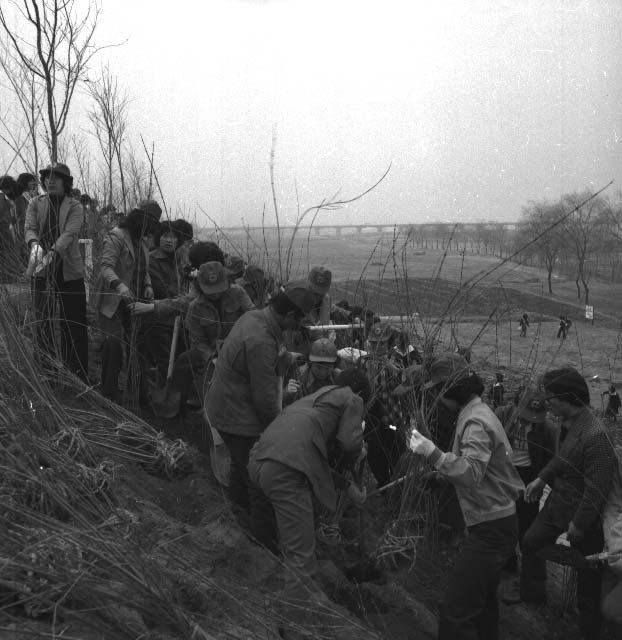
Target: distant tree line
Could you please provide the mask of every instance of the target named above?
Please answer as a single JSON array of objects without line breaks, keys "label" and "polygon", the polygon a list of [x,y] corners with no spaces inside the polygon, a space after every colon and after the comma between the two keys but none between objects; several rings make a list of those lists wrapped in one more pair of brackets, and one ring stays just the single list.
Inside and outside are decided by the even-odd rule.
[{"label": "distant tree line", "polygon": [[590,199],[590,190],[565,195],[556,201],[541,200],[531,201],[523,208],[520,220],[515,224],[488,222],[480,222],[469,224],[435,224],[413,225],[408,232],[414,248],[445,250],[493,256],[544,269],[547,274],[548,293],[553,293],[553,283],[555,275],[575,279],[578,299],[589,305],[590,282],[595,278],[612,282],[622,282],[622,192],[612,199],[599,195]]}]

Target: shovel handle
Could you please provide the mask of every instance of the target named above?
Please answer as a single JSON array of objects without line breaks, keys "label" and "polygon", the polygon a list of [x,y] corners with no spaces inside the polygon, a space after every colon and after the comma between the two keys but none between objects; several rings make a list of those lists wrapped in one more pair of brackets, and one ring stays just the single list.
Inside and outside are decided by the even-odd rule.
[{"label": "shovel handle", "polygon": [[180,330],[181,316],[177,315],[175,319],[174,324],[170,350],[169,356],[169,360],[167,372],[167,382],[170,382],[172,378],[176,352],[179,330]]}]

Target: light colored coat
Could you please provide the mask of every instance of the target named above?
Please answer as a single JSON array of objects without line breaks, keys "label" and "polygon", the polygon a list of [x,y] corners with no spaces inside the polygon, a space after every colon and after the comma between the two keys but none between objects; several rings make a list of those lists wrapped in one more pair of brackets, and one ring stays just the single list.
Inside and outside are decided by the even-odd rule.
[{"label": "light colored coat", "polygon": [[[66,195],[61,204],[58,214],[58,223],[60,234],[52,248],[62,258],[63,272],[64,281],[83,279],[85,275],[84,264],[79,247],[79,236],[84,220],[84,210],[80,202]],[[50,204],[49,195],[41,195],[30,200],[26,212],[24,231],[24,238],[27,245],[32,241],[39,242],[44,233]]]},{"label": "light colored coat", "polygon": [[149,247],[146,239],[141,239],[140,246],[144,259],[143,273],[137,275],[136,271],[140,264],[140,254],[136,255],[133,241],[128,230],[123,228],[115,227],[105,237],[101,261],[101,269],[96,283],[93,304],[95,309],[108,318],[112,318],[118,309],[121,297],[111,285],[114,281],[119,280],[129,287],[133,294],[137,297],[142,297],[144,287],[152,285],[149,273]]},{"label": "light colored coat", "polygon": [[505,432],[500,422],[491,409],[479,397],[475,397],[461,409],[457,421],[452,451],[444,453],[436,448],[429,460],[440,473],[455,486],[457,495],[467,527],[510,516],[516,512],[516,500],[524,489],[524,485],[511,460],[511,448]]}]

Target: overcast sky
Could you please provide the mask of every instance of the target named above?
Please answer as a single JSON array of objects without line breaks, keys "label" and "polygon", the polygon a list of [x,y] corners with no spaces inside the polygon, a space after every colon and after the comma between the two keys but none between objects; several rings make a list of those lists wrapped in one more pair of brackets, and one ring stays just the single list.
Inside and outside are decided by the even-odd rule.
[{"label": "overcast sky", "polygon": [[169,204],[192,214],[199,205],[220,224],[260,223],[265,204],[267,223],[273,222],[269,165],[273,131],[276,136],[275,176],[280,213],[284,220],[295,221],[298,200],[302,210],[336,194],[347,199],[368,188],[392,165],[388,176],[370,195],[340,211],[320,214],[319,223],[515,220],[529,199],[556,198],[567,191],[602,186],[614,178],[619,183],[622,164],[622,2],[618,0],[439,0],[435,1],[359,0],[183,0],[171,1],[105,0],[97,37],[99,43],[128,40],[121,48],[104,51],[97,61],[108,61],[132,99],[130,118],[131,137],[155,142],[160,179]]}]

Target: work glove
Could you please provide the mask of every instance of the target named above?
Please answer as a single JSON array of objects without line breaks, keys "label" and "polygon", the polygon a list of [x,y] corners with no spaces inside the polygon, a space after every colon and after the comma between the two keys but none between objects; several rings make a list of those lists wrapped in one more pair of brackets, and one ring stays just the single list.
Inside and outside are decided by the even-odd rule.
[{"label": "work glove", "polygon": [[31,243],[29,259],[27,267],[26,274],[29,277],[33,275],[37,267],[43,258],[44,254],[43,248],[36,242]]},{"label": "work glove", "polygon": [[354,483],[350,483],[347,489],[347,494],[351,501],[357,506],[363,505],[366,500],[367,496],[367,491],[365,486],[360,488]]},{"label": "work glove", "polygon": [[429,439],[424,436],[418,431],[415,428],[411,433],[410,440],[408,446],[412,452],[423,456],[427,458],[435,451],[435,444]]},{"label": "work glove", "polygon": [[148,301],[152,301],[154,298],[154,293],[153,289],[151,285],[147,285],[144,289],[144,299]]},{"label": "work glove", "polygon": [[36,264],[34,273],[36,275],[40,273],[50,265],[53,261],[55,256],[55,250],[51,250],[43,256]]},{"label": "work glove", "polygon": [[579,544],[583,540],[585,535],[584,531],[576,527],[574,523],[570,522],[567,533],[567,537],[568,541],[572,544]]}]

